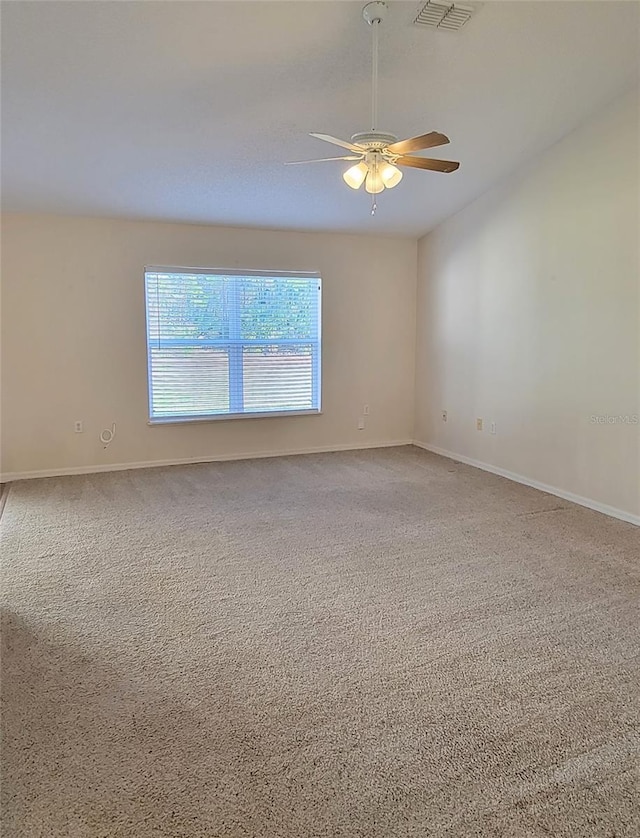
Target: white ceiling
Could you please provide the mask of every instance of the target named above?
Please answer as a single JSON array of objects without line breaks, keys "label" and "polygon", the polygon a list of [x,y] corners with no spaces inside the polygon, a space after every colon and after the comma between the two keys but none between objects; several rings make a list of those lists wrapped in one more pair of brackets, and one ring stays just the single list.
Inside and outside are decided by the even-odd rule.
[{"label": "white ceiling", "polygon": [[339,154],[340,150],[306,135],[311,130],[347,138],[370,127],[370,30],[361,17],[361,2],[56,2],[43,2],[8,2],[2,6],[2,180],[4,209],[170,220],[272,228],[422,234],[576,127],[585,118],[638,81],[640,4],[636,2],[485,2],[460,33],[432,31],[411,24],[420,3],[389,0],[390,13],[380,33],[380,129],[405,137],[436,129],[449,135],[452,144],[432,155],[463,161],[459,171],[448,175],[408,169],[400,186],[379,196],[377,217],[369,216],[369,195],[347,189],[340,176],[345,164],[285,167],[283,162]]}]

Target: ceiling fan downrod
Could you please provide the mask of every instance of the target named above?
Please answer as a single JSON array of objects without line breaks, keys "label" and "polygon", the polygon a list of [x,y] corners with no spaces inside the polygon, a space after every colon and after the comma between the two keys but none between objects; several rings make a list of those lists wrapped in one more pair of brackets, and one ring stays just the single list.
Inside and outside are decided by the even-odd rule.
[{"label": "ceiling fan downrod", "polygon": [[372,28],[372,116],[371,120],[372,126],[372,132],[376,132],[378,119],[378,58],[379,36],[379,25],[385,19],[388,9],[387,5],[381,0],[374,0],[363,7],[363,16],[365,20]]}]

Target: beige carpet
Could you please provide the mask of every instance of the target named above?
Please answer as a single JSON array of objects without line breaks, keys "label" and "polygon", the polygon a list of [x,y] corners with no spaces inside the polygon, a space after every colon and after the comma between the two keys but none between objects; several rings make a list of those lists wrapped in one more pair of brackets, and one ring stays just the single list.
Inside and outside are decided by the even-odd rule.
[{"label": "beige carpet", "polygon": [[157,469],[25,482],[12,485],[2,521],[3,578],[4,838],[403,838],[493,836],[539,838],[639,836],[639,529],[499,478],[412,448]]}]

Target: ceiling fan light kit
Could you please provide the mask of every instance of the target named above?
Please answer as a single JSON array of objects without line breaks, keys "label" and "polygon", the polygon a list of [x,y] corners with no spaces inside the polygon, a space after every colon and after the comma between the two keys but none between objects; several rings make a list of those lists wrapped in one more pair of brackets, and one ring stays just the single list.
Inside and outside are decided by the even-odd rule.
[{"label": "ceiling fan light kit", "polygon": [[369,152],[362,161],[351,167],[343,174],[343,178],[347,185],[356,190],[364,183],[365,189],[369,194],[376,194],[381,192],[386,188],[392,188],[398,184],[402,178],[402,172],[394,165],[384,161],[380,163],[375,153]]},{"label": "ceiling fan light kit", "polygon": [[[384,133],[377,130],[378,107],[378,41],[379,27],[386,17],[388,10],[386,3],[375,0],[363,6],[363,18],[372,28],[372,68],[371,131],[354,134],[349,142],[325,134],[311,133],[313,137],[341,147],[352,153],[347,156],[295,162],[306,163],[341,160],[358,161],[343,173],[345,184],[357,191],[363,184],[366,192],[374,196],[387,189],[393,188],[401,181],[403,174],[398,165],[446,173],[455,171],[460,164],[454,161],[408,156],[410,152],[420,151],[450,143],[448,137],[435,131],[423,135],[400,141],[395,135]],[[374,197],[371,211],[374,215],[377,207]]]}]

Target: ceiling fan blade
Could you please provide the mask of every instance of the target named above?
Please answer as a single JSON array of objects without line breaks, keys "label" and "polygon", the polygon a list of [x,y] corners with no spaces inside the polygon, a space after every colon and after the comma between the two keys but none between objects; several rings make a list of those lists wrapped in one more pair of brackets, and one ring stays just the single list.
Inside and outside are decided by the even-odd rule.
[{"label": "ceiling fan blade", "polygon": [[330,135],[315,133],[310,133],[311,136],[319,139],[345,148],[353,152],[362,153],[363,149],[356,145],[331,136]]},{"label": "ceiling fan blade", "polygon": [[453,172],[459,168],[460,162],[435,159],[406,156],[400,156],[395,161],[396,165],[412,167],[447,173]]},{"label": "ceiling fan blade", "polygon": [[352,156],[335,157],[315,159],[310,160],[296,161],[290,161],[285,163],[285,165],[297,165],[302,164],[322,162],[333,161],[356,161],[362,159],[361,156],[350,155]]},{"label": "ceiling fan blade", "polygon": [[392,144],[385,149],[393,154],[404,154],[420,150],[424,150],[449,143],[449,138],[438,132],[433,131],[427,134],[396,142]]}]

